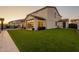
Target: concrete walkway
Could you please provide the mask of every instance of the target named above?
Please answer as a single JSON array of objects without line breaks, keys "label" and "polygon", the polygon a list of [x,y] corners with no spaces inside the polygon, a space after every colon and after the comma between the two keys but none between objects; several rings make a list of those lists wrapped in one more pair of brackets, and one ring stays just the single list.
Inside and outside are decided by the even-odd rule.
[{"label": "concrete walkway", "polygon": [[19,52],[19,51],[15,44],[9,35],[7,31],[2,31],[0,34],[0,52]]}]

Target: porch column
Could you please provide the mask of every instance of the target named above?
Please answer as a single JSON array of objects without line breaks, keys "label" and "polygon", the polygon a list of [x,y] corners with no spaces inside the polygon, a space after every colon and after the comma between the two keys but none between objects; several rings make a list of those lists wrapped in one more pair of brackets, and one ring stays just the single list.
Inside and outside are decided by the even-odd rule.
[{"label": "porch column", "polygon": [[79,31],[79,24],[77,24],[77,28]]},{"label": "porch column", "polygon": [[66,27],[67,29],[69,25],[67,21],[66,23]]},{"label": "porch column", "polygon": [[34,21],[34,30],[38,30],[38,19],[35,18]]},{"label": "porch column", "polygon": [[27,20],[25,20],[25,28],[27,29],[28,28],[27,24]]}]

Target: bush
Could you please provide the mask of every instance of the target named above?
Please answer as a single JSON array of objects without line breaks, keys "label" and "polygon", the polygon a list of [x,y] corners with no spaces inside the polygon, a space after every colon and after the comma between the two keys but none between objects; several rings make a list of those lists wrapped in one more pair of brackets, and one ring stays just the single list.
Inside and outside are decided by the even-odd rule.
[{"label": "bush", "polygon": [[38,27],[38,30],[45,30],[47,28],[43,27]]},{"label": "bush", "polygon": [[14,28],[18,28],[18,26],[14,26]]},{"label": "bush", "polygon": [[77,24],[69,24],[69,28],[72,28],[77,29]]},{"label": "bush", "polygon": [[23,27],[23,29],[26,29],[26,27]]},{"label": "bush", "polygon": [[34,28],[31,29],[34,30]]},{"label": "bush", "polygon": [[6,28],[10,28],[10,26],[8,25],[6,25]]},{"label": "bush", "polygon": [[[45,27],[38,27],[38,30],[45,30],[47,28]],[[33,27],[32,30],[35,30]]]}]

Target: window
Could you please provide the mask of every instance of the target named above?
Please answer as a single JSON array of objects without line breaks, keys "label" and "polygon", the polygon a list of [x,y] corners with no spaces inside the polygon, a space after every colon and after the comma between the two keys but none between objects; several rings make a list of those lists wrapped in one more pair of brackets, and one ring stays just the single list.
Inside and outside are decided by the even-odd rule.
[{"label": "window", "polygon": [[38,27],[43,27],[43,20],[38,20]]},{"label": "window", "polygon": [[29,20],[31,21],[27,21],[27,27],[29,28],[33,28],[34,22],[34,20]]}]

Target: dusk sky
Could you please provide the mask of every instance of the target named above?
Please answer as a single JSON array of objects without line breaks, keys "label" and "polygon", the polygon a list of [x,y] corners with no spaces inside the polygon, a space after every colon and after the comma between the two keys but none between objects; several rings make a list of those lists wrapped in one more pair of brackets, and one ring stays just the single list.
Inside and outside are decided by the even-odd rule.
[{"label": "dusk sky", "polygon": [[[25,18],[27,15],[28,14],[41,8],[45,6],[20,6],[22,7],[18,6],[19,7],[15,6],[14,7],[12,6],[8,6],[10,7],[5,6],[7,7],[3,6],[1,7],[0,5],[0,16],[1,18],[5,18],[5,23],[10,22],[8,21],[15,20]],[[79,18],[79,6],[57,6],[57,8],[59,12],[63,18]]]}]

